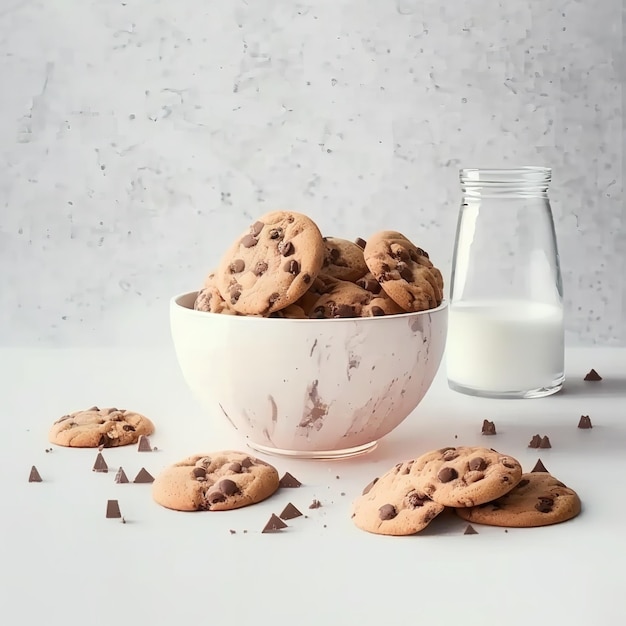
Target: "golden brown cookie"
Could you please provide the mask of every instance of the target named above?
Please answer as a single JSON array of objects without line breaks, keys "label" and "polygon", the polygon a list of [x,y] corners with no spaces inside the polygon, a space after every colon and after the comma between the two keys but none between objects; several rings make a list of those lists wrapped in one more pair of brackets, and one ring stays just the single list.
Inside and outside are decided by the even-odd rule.
[{"label": "golden brown cookie", "polygon": [[383,290],[404,310],[413,312],[425,310],[439,306],[443,297],[443,280],[440,272],[434,268],[426,253],[412,243],[403,234],[393,231],[382,231],[369,238],[364,251],[364,257],[370,271],[374,277],[381,285]]},{"label": "golden brown cookie", "polygon": [[392,470],[368,485],[361,496],[354,502],[352,518],[355,525],[361,529],[372,533],[398,536],[414,534],[424,529],[445,507],[436,503],[416,488],[414,477],[409,473],[413,461],[397,464]]},{"label": "golden brown cookie", "polygon": [[153,497],[156,502],[164,507],[180,511],[193,511],[202,510],[219,511],[239,508],[260,502],[273,494],[279,487],[279,477],[275,468],[263,461],[242,452],[232,451],[222,451],[208,454],[197,454],[166,468],[158,475],[153,484]]},{"label": "golden brown cookie", "polygon": [[457,514],[465,520],[486,525],[523,528],[549,525],[564,522],[577,516],[581,510],[581,502],[575,491],[569,488],[548,473],[526,473],[512,490],[493,501],[469,508],[457,509]]},{"label": "golden brown cookie", "polygon": [[141,435],[151,435],[154,431],[154,425],[147,417],[125,409],[109,408],[100,409],[94,406],[89,409],[72,413],[62,417],[54,423],[49,433],[49,439],[52,443],[63,446],[72,447],[94,448],[99,446],[110,447],[122,446],[136,443]]},{"label": "golden brown cookie", "polygon": [[324,258],[324,243],[318,228],[311,219],[299,213],[284,211],[276,211],[264,215],[239,237],[223,257],[215,277],[217,287],[224,299],[232,309],[241,314],[267,315],[295,303],[309,288],[319,272]]},{"label": "golden brown cookie", "polygon": [[276,311],[268,316],[273,318],[296,319],[308,319],[308,315],[304,311],[302,307],[294,303],[283,309]]},{"label": "golden brown cookie", "polygon": [[472,507],[495,499],[510,491],[521,480],[522,470],[518,461],[514,458],[483,447],[470,447],[460,446],[439,449],[425,454],[416,459],[411,468],[411,472],[414,476],[416,487],[435,501],[445,506],[456,507]]},{"label": "golden brown cookie", "polygon": [[343,239],[331,237],[325,237],[323,241],[325,246],[325,253],[323,265],[321,271],[327,275],[341,280],[353,282],[365,275],[368,271],[364,258],[363,249],[353,242]]}]

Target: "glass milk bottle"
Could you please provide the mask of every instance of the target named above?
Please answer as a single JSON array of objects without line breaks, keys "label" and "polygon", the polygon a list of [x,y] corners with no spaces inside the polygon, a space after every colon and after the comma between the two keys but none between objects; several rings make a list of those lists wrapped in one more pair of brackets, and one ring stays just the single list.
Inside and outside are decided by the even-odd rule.
[{"label": "glass milk bottle", "polygon": [[555,230],[548,195],[551,169],[539,167],[525,167],[517,169],[462,169],[460,175],[463,199],[458,220],[452,270],[449,324],[446,353],[449,387],[457,391],[477,396],[500,398],[531,398],[547,396],[561,390],[564,378],[564,344],[562,284]]}]

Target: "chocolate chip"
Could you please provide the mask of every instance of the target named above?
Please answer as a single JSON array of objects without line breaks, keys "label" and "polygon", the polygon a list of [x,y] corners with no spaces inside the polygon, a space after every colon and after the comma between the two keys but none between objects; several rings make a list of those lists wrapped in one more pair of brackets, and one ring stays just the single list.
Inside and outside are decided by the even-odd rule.
[{"label": "chocolate chip", "polygon": [[262,221],[256,221],[250,228],[250,232],[252,236],[256,237],[260,234],[262,230],[265,225]]},{"label": "chocolate chip", "polygon": [[363,489],[362,494],[362,495],[366,495],[378,481],[379,479],[380,478],[376,477]]},{"label": "chocolate chip", "polygon": [[395,507],[390,504],[385,504],[379,508],[379,516],[381,520],[385,521],[393,519],[397,516],[397,512]]},{"label": "chocolate chip", "polygon": [[329,256],[331,263],[336,263],[339,259],[341,255],[341,254],[339,250],[335,248],[331,248],[329,252]]},{"label": "chocolate chip", "polygon": [[253,235],[249,234],[247,234],[242,238],[240,243],[246,248],[250,248],[256,246],[258,242],[258,238],[257,240]]},{"label": "chocolate chip", "polygon": [[552,447],[548,436],[546,434],[541,440],[539,446],[539,448],[545,449],[550,448]]},{"label": "chocolate chip", "polygon": [[597,372],[595,369],[591,369],[584,377],[584,381],[592,381],[596,382],[602,380],[602,378]]},{"label": "chocolate chip", "polygon": [[270,295],[268,300],[270,307],[274,305],[276,301],[280,298],[280,294],[276,292],[275,292]]},{"label": "chocolate chip", "polygon": [[239,493],[239,489],[236,483],[229,479],[223,479],[217,484],[217,488],[226,496],[231,496]]},{"label": "chocolate chip", "polygon": [[108,500],[106,510],[106,518],[122,518],[121,514],[118,501],[116,500]]},{"label": "chocolate chip", "polygon": [[403,262],[410,260],[410,254],[406,250],[402,248],[398,248],[394,253],[393,251],[393,257]]},{"label": "chocolate chip", "polygon": [[282,256],[287,257],[294,253],[294,246],[292,242],[288,241],[281,241],[277,247],[279,252]]},{"label": "chocolate chip", "polygon": [[359,237],[358,236],[355,240],[355,244],[361,248],[364,249],[366,246],[366,241],[363,239]]},{"label": "chocolate chip", "polygon": [[479,534],[471,524],[468,524],[465,529],[464,533],[462,534],[467,535],[468,535]]},{"label": "chocolate chip", "polygon": [[195,478],[205,478],[206,476],[206,471],[204,468],[200,467],[195,467],[193,470],[193,474]]},{"label": "chocolate chip", "polygon": [[530,441],[528,445],[528,447],[533,448],[539,448],[541,441],[541,436],[537,434],[535,434]]},{"label": "chocolate chip", "polygon": [[516,464],[515,464],[509,459],[505,457],[500,461],[504,467],[509,468],[507,469],[512,469],[516,468]]},{"label": "chocolate chip", "polygon": [[518,488],[524,487],[524,486],[528,485],[530,481],[527,479],[523,479],[515,486]]},{"label": "chocolate chip", "polygon": [[457,458],[458,458],[459,454],[457,450],[454,448],[444,449],[442,456],[442,460],[447,461],[451,461]]},{"label": "chocolate chip", "polygon": [[383,263],[380,265],[380,269],[382,273],[387,273],[391,271],[391,267],[387,263]]},{"label": "chocolate chip", "polygon": [[229,289],[230,298],[231,304],[235,304],[239,299],[241,295],[242,291],[242,287],[239,283],[234,283]]},{"label": "chocolate chip", "polygon": [[458,473],[454,468],[448,467],[443,467],[438,474],[438,479],[443,483],[447,483],[457,478],[458,478]]},{"label": "chocolate chip", "polygon": [[270,518],[261,532],[264,533],[269,533],[280,532],[282,529],[287,528],[287,524],[284,523],[279,517],[274,514],[272,514]]},{"label": "chocolate chip", "polygon": [[229,470],[235,473],[241,473],[242,471],[242,467],[241,463],[237,462],[232,462],[228,467]]},{"label": "chocolate chip", "polygon": [[539,502],[535,505],[535,509],[543,513],[548,513],[553,510],[554,502],[553,498],[547,497],[539,497]]},{"label": "chocolate chip", "polygon": [[126,424],[122,426],[123,430],[128,432],[130,431],[134,432],[136,430],[135,427],[129,424]]},{"label": "chocolate chip", "polygon": [[590,418],[588,415],[581,415],[578,425],[578,428],[583,429],[589,429],[593,428]]},{"label": "chocolate chip", "polygon": [[133,483],[141,484],[141,483],[145,484],[154,482],[154,478],[146,469],[142,467],[134,478]]},{"label": "chocolate chip", "polygon": [[288,520],[296,518],[302,515],[301,511],[298,510],[292,503],[288,503],[283,510],[279,515],[280,518],[284,520]]},{"label": "chocolate chip", "polygon": [[28,482],[42,482],[42,479],[36,467],[33,465],[31,469],[29,477]]},{"label": "chocolate chip", "polygon": [[542,462],[539,458],[537,462],[531,471],[531,473],[539,472],[543,472],[548,473],[548,471]]},{"label": "chocolate chip", "polygon": [[249,457],[245,457],[241,462],[241,466],[244,468],[249,468],[253,466],[254,464],[253,460]]},{"label": "chocolate chip", "polygon": [[394,279],[392,274],[389,272],[384,272],[379,276],[378,280],[380,283],[389,281]]},{"label": "chocolate chip", "polygon": [[364,277],[356,281],[356,284],[363,289],[375,295],[380,293],[381,289],[380,283],[373,278],[369,277]]},{"label": "chocolate chip", "polygon": [[298,488],[303,484],[289,472],[285,472],[285,473],[279,482],[279,487],[284,488]]},{"label": "chocolate chip", "polygon": [[372,316],[383,316],[385,315],[385,311],[380,307],[375,305],[371,307],[371,312]]},{"label": "chocolate chip", "polygon": [[236,259],[230,264],[229,269],[231,273],[241,273],[245,268],[245,262],[241,259]]},{"label": "chocolate chip", "polygon": [[320,305],[314,309],[311,316],[317,319],[322,319],[326,317],[326,310],[324,306]]},{"label": "chocolate chip", "polygon": [[311,276],[307,273],[306,273],[302,275],[302,280],[305,284],[309,284],[311,281]]},{"label": "chocolate chip", "polygon": [[272,228],[269,232],[269,238],[273,240],[282,239],[284,235],[284,232],[282,228],[278,227],[274,228]]},{"label": "chocolate chip", "polygon": [[428,259],[429,257],[428,253],[424,250],[418,247],[417,250],[417,252],[419,256],[423,256]]},{"label": "chocolate chip", "polygon": [[260,276],[264,274],[268,269],[268,265],[266,262],[262,261],[258,261],[255,266],[253,270],[253,272],[256,276]]},{"label": "chocolate chip", "polygon": [[355,308],[356,307],[344,304],[337,305],[333,309],[333,317],[338,318],[347,318],[356,316]]},{"label": "chocolate chip", "polygon": [[295,260],[290,260],[285,264],[283,269],[289,273],[295,276],[297,276],[300,272],[300,264]]},{"label": "chocolate chip", "polygon": [[214,504],[218,503],[223,502],[226,500],[226,496],[222,493],[219,491],[213,491],[208,494],[207,494],[206,498],[209,504]]},{"label": "chocolate chip", "polygon": [[420,496],[419,492],[412,492],[407,495],[407,501],[408,505],[412,508],[418,508],[422,506],[429,501],[429,498]]},{"label": "chocolate chip", "polygon": [[487,464],[482,457],[473,457],[469,462],[469,469],[472,471],[481,471],[487,468]]},{"label": "chocolate chip", "polygon": [[309,506],[309,509],[317,509],[322,507],[322,505],[320,501],[316,499],[315,498]]},{"label": "chocolate chip", "polygon": [[497,435],[496,430],[495,423],[484,418],[483,422],[482,429],[481,433],[484,435]]}]

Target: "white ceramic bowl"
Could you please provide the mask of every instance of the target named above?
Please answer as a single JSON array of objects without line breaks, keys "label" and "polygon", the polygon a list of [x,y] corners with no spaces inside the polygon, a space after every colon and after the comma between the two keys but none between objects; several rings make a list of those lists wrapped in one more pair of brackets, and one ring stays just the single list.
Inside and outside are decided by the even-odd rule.
[{"label": "white ceramic bowl", "polygon": [[347,457],[372,449],[380,438],[392,431],[416,408],[427,392],[440,365],[445,345],[448,311],[446,303],[433,310],[383,317],[313,320],[248,317],[216,314],[192,310],[196,291],[174,297],[170,304],[171,331],[178,360],[188,386],[212,415],[225,417],[246,438],[251,447],[266,452],[313,458]]}]

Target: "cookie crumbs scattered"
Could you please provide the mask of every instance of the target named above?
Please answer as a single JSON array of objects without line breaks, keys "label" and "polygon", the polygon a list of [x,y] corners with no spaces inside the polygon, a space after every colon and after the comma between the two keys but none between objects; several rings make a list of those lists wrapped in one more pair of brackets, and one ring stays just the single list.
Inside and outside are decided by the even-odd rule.
[{"label": "cookie crumbs scattered", "polygon": [[53,449],[51,448],[46,448],[45,451],[45,453],[49,453],[53,451]]},{"label": "cookie crumbs scattered", "polygon": [[341,496],[345,496],[347,494],[345,492],[341,492],[340,494]]},{"label": "cookie crumbs scattered", "polygon": [[528,445],[528,447],[533,448],[539,448],[542,439],[540,435],[538,434],[534,434]]},{"label": "cookie crumbs scattered", "polygon": [[495,435],[497,434],[496,430],[495,423],[486,419],[483,420],[481,435]]},{"label": "cookie crumbs scattered", "polygon": [[340,476],[338,475],[336,475],[336,479],[340,479]]},{"label": "cookie crumbs scattered", "polygon": [[296,518],[303,515],[292,503],[288,503],[280,514],[279,517],[284,520],[288,520]]},{"label": "cookie crumbs scattered", "polygon": [[108,473],[108,466],[102,454],[98,453],[92,469],[92,471],[102,473]]},{"label": "cookie crumbs scattered", "polygon": [[279,482],[279,487],[284,488],[299,488],[302,484],[301,482],[288,472],[285,473]]},{"label": "cookie crumbs scattered", "polygon": [[548,436],[547,435],[543,437],[542,436],[539,446],[539,448],[543,449],[547,449],[552,447]]},{"label": "cookie crumbs scattered", "polygon": [[327,525],[325,524],[324,523],[323,528],[327,528]]},{"label": "cookie crumbs scattered", "polygon": [[474,527],[470,524],[468,524],[465,529],[463,534],[466,535],[471,535],[478,534],[478,530],[477,532]]},{"label": "cookie crumbs scattered", "polygon": [[508,529],[504,529],[504,532],[507,533],[508,533]]},{"label": "cookie crumbs scattered", "polygon": [[308,515],[304,515],[304,519],[308,519]]},{"label": "cookie crumbs scattered", "polygon": [[592,422],[591,421],[589,415],[581,415],[578,425],[579,430],[580,429],[589,429],[593,428]]},{"label": "cookie crumbs scattered", "polygon": [[120,484],[128,483],[129,481],[126,474],[122,467],[119,467],[114,479],[114,482]]},{"label": "cookie crumbs scattered", "polygon": [[598,374],[596,370],[592,368],[584,377],[584,381],[591,381],[595,382],[603,380],[602,379],[602,377]]},{"label": "cookie crumbs scattered", "polygon": [[542,472],[549,473],[548,471],[542,462],[541,459],[538,459],[537,462],[531,471],[531,473],[538,472]]},{"label": "cookie crumbs scattered", "polygon": [[458,439],[458,435],[454,435],[454,438],[457,439]]},{"label": "cookie crumbs scattered", "polygon": [[274,514],[273,513],[265,526],[262,531],[262,533],[267,533],[280,532],[282,529],[287,528],[287,524],[284,523],[279,517]]},{"label": "cookie crumbs scattered", "polygon": [[33,465],[31,469],[28,481],[31,482],[42,482],[42,479],[36,467]]},{"label": "cookie crumbs scattered", "polygon": [[316,499],[313,499],[312,503],[309,505],[309,509],[317,509],[322,507],[322,505],[320,501]]},{"label": "cookie crumbs scattered", "polygon": [[145,435],[141,435],[138,441],[137,452],[152,452],[152,447],[149,438]]},{"label": "cookie crumbs scattered", "polygon": [[236,534],[236,530],[232,529],[231,530],[230,528],[229,533],[232,535]]},{"label": "cookie crumbs scattered", "polygon": [[133,483],[152,483],[154,480],[153,476],[144,468],[141,468],[135,478],[134,477]]},{"label": "cookie crumbs scattered", "polygon": [[110,519],[117,518],[122,518],[121,514],[118,501],[116,500],[108,500],[107,503],[106,514],[106,518]]}]

